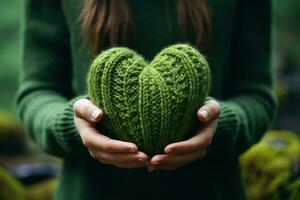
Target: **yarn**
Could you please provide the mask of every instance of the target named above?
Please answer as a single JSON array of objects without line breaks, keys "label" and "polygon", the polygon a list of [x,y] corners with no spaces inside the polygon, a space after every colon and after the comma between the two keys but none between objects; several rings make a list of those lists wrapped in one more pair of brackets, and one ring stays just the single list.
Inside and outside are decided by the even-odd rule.
[{"label": "yarn", "polygon": [[103,52],[95,58],[90,68],[87,80],[89,96],[93,103],[104,111],[104,119],[100,122],[99,127],[103,133],[113,138],[136,143],[140,150],[150,155],[152,155],[163,152],[166,145],[170,143],[182,140],[185,137],[195,121],[196,112],[202,105],[207,96],[210,84],[210,71],[208,63],[202,54],[196,49],[186,44],[177,44],[164,49],[156,55],[152,62],[146,62],[143,57],[129,48],[119,47],[112,48]]}]

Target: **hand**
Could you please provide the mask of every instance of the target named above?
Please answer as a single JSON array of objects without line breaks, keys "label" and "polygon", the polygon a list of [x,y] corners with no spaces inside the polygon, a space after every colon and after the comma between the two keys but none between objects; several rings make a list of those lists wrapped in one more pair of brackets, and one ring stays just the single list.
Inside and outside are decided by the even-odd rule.
[{"label": "hand", "polygon": [[220,114],[220,107],[218,102],[214,100],[210,100],[205,102],[203,106],[198,110],[197,115],[199,121],[203,123],[203,127],[198,130],[195,136],[187,140],[170,144],[166,146],[164,150],[166,154],[156,155],[151,159],[150,164],[146,167],[150,171],[161,169],[168,170],[173,170],[177,168],[197,160],[207,155],[207,149],[211,142],[216,129],[217,128],[218,118]]},{"label": "hand", "polygon": [[76,101],[73,107],[74,113],[74,121],[77,129],[80,135],[84,145],[89,151],[92,157],[98,160],[103,164],[110,164],[122,168],[130,169],[132,168],[145,167],[149,161],[148,156],[144,153],[139,151],[136,145],[132,143],[112,139],[104,135],[95,128],[95,123],[101,120],[103,116],[103,112],[90,101],[87,99],[81,99]]}]

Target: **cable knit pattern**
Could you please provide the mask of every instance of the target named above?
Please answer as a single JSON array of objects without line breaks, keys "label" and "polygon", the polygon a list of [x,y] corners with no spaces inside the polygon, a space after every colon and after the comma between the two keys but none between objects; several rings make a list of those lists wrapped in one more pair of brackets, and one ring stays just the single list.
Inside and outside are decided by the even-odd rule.
[{"label": "cable knit pattern", "polygon": [[151,63],[147,63],[142,56],[127,48],[113,48],[104,52],[97,57],[92,64],[88,76],[88,89],[91,100],[98,106],[104,110],[105,115],[103,128],[106,128],[107,134],[114,138],[132,142],[138,145],[141,150],[151,155],[158,153],[162,153],[165,146],[170,143],[177,141],[182,140],[191,127],[195,118],[195,114],[197,110],[203,103],[207,96],[210,82],[210,70],[207,62],[198,50],[186,44],[177,44],[164,49],[155,57]]}]

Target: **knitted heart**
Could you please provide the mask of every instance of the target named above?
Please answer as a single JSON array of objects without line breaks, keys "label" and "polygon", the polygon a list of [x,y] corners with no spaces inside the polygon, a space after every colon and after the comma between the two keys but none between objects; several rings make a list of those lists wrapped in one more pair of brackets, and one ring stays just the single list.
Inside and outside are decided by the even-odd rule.
[{"label": "knitted heart", "polygon": [[106,134],[113,138],[125,141],[136,143],[140,150],[150,155],[164,152],[164,147],[170,143],[182,140],[191,128],[195,118],[197,109],[203,104],[208,92],[210,81],[210,72],[208,64],[204,57],[194,48],[185,44],[177,44],[164,49],[155,57],[151,63],[147,63],[142,56],[127,48],[113,48],[103,52],[93,61],[88,74],[88,88],[89,96],[94,104],[99,107],[104,111],[105,115],[104,119],[100,121],[100,129]]}]

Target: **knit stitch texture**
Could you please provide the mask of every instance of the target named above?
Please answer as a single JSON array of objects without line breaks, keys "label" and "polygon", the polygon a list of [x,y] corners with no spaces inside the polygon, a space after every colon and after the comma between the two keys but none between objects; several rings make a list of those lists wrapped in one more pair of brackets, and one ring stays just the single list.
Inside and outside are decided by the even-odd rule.
[{"label": "knit stitch texture", "polygon": [[155,57],[151,63],[147,63],[143,58],[131,49],[119,47],[110,49],[100,54],[94,61],[91,66],[88,76],[88,90],[90,98],[98,107],[102,108],[105,114],[101,127],[105,129],[106,134],[116,139],[133,142],[138,145],[139,149],[151,155],[163,152],[165,146],[170,143],[182,140],[187,134],[192,127],[196,115],[197,109],[201,107],[208,93],[210,82],[210,73],[209,66],[203,55],[196,49],[186,44],[177,44],[164,49]]}]

